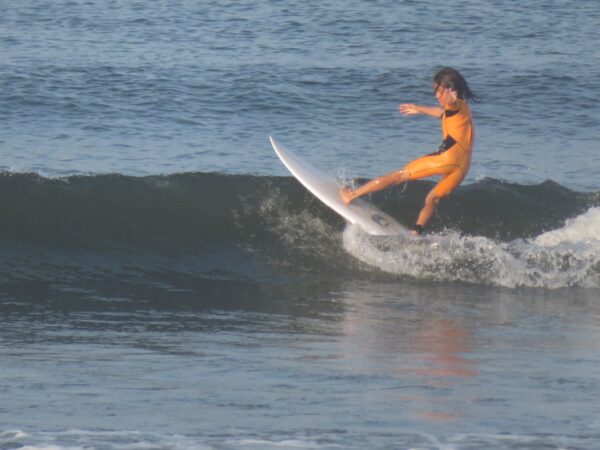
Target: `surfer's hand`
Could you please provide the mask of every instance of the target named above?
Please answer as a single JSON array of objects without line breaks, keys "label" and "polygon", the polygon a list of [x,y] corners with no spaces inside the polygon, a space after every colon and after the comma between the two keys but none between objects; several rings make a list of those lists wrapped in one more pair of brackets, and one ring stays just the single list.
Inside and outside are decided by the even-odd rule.
[{"label": "surfer's hand", "polygon": [[404,115],[406,116],[411,115],[415,115],[420,113],[420,111],[417,105],[409,103],[405,103],[407,104],[401,104],[399,108],[400,112]]}]

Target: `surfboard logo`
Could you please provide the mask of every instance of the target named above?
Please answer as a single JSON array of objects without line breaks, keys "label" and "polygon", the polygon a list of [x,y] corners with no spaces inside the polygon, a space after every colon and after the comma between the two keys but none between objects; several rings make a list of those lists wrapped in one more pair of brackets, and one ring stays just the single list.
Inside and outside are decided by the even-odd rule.
[{"label": "surfboard logo", "polygon": [[385,227],[389,226],[389,224],[388,220],[384,217],[378,214],[373,214],[371,217],[372,220],[376,223],[383,227]]}]

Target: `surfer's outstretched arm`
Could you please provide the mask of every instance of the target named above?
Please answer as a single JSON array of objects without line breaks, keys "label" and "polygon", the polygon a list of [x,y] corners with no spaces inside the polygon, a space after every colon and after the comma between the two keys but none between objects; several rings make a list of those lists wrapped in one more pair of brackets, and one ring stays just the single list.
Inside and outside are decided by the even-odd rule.
[{"label": "surfer's outstretched arm", "polygon": [[418,105],[410,103],[400,104],[399,108],[400,112],[405,116],[421,114],[427,115],[439,119],[443,113],[443,109],[439,107],[435,106],[428,106]]},{"label": "surfer's outstretched arm", "polygon": [[399,170],[380,177],[378,177],[368,182],[355,190],[344,188],[340,191],[340,194],[342,199],[346,205],[350,204],[355,198],[384,189],[388,187],[408,181],[409,177],[409,173],[404,170]]}]

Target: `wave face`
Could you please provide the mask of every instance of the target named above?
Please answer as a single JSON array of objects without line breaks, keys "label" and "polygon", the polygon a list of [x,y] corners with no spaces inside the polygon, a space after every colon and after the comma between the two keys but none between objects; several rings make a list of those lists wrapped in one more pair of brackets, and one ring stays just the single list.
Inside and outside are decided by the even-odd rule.
[{"label": "wave face", "polygon": [[[288,284],[299,278],[320,279],[343,279],[356,276],[383,277],[406,277],[435,282],[461,282],[512,287],[527,286],[551,288],[600,286],[600,200],[598,194],[575,192],[549,181],[532,187],[487,179],[462,188],[443,202],[426,238],[417,240],[404,237],[375,238],[345,225],[342,219],[321,204],[291,177],[275,177],[197,173],[139,177],[119,175],[75,176],[63,178],[46,178],[31,174],[3,173],[0,177],[0,199],[3,214],[0,223],[1,256],[0,277],[5,284],[16,285],[42,280],[49,284],[56,278],[69,285],[69,275],[78,280],[110,276],[115,283],[142,274],[167,274],[171,277],[250,284]],[[406,226],[411,226],[431,183],[415,182],[402,189],[393,189],[374,195],[371,200]]]}]

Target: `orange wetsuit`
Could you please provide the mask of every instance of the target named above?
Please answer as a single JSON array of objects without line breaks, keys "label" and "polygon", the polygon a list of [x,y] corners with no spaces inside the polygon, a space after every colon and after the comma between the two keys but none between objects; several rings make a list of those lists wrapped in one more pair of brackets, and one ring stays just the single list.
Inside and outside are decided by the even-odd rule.
[{"label": "orange wetsuit", "polygon": [[474,130],[469,105],[464,101],[459,99],[454,105],[446,105],[441,117],[443,140],[438,152],[419,158],[408,163],[403,170],[408,172],[410,181],[436,175],[444,176],[435,187],[435,195],[439,198],[446,196],[458,186],[466,175],[470,166],[471,154],[474,138]]}]

